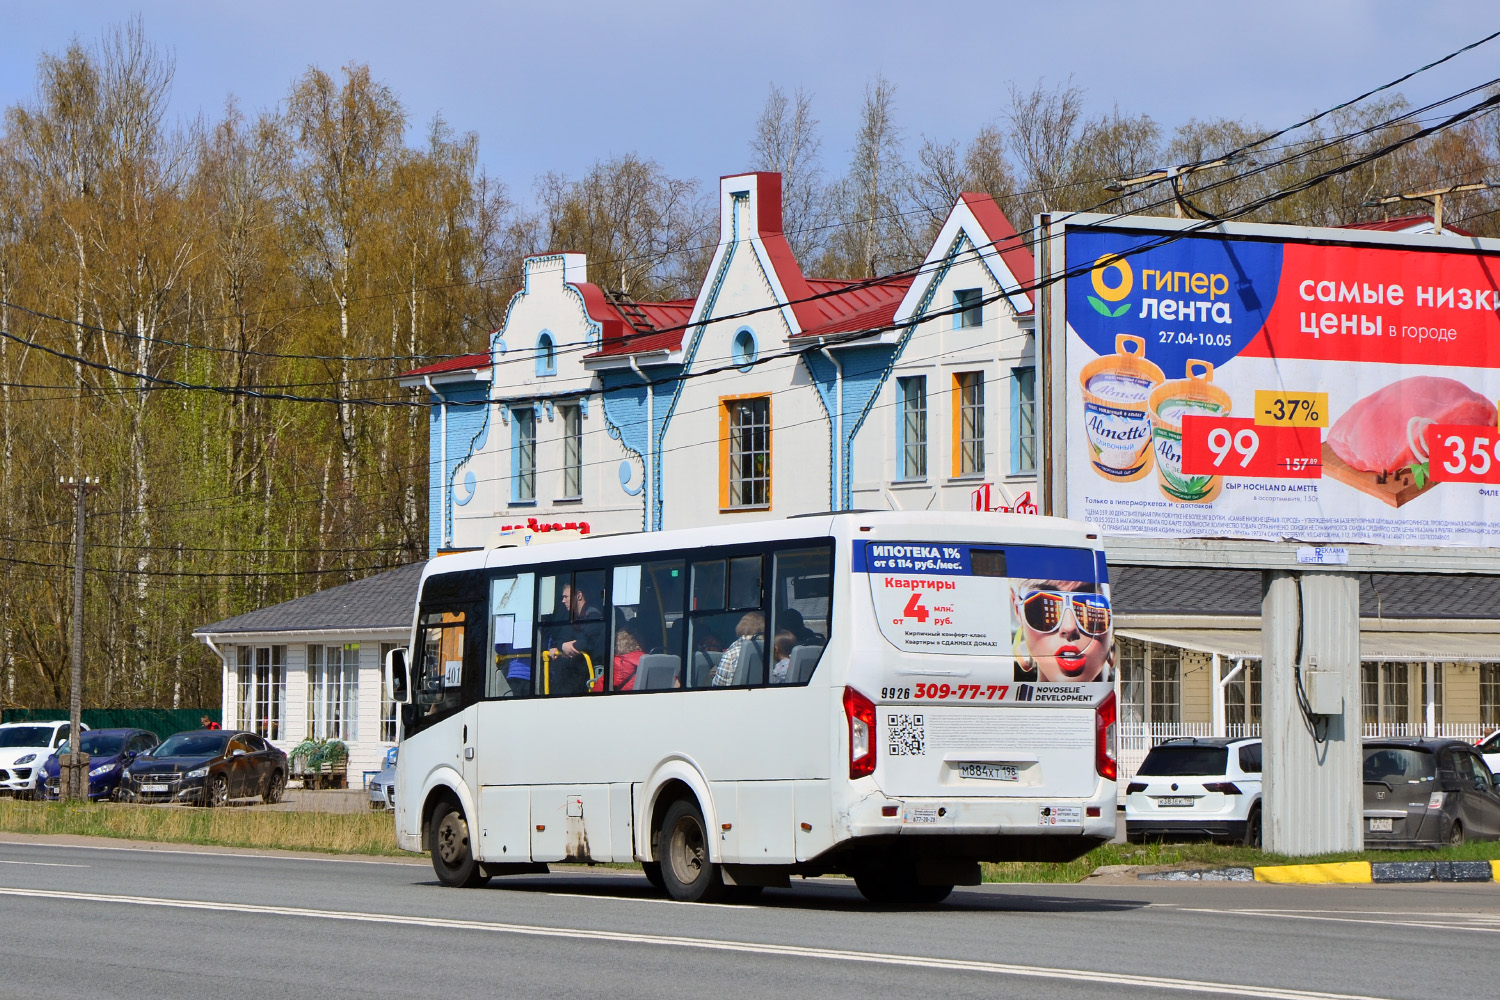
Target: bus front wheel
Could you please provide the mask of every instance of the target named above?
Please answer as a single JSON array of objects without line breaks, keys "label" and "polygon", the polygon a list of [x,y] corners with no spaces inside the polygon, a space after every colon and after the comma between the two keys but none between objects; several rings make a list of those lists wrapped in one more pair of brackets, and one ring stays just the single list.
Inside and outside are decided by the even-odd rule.
[{"label": "bus front wheel", "polygon": [[681,798],[667,809],[658,833],[658,848],[662,877],[666,891],[673,899],[689,902],[712,902],[722,898],[726,889],[719,865],[710,860],[708,831],[701,812],[695,802]]},{"label": "bus front wheel", "polygon": [[434,870],[441,882],[447,886],[469,888],[483,886],[489,881],[473,854],[469,827],[460,806],[450,801],[444,801],[437,806],[431,818],[429,829],[429,841]]}]

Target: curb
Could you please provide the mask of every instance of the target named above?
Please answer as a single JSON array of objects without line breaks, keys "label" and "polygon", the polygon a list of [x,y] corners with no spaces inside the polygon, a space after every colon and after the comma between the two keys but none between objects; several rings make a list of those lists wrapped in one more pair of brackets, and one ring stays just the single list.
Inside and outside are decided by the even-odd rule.
[{"label": "curb", "polygon": [[1435,882],[1462,883],[1500,883],[1500,861],[1427,861],[1423,862],[1356,862],[1258,867],[1254,869],[1254,880],[1274,884],[1346,884],[1375,883],[1379,884]]}]

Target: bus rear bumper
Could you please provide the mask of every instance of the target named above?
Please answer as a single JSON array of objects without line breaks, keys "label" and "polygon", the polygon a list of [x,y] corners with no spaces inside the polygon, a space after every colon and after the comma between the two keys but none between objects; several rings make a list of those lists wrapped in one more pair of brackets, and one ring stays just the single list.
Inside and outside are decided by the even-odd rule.
[{"label": "bus rear bumper", "polygon": [[1104,843],[1118,835],[1115,784],[1102,781],[1095,795],[1087,799],[1068,799],[1021,797],[892,797],[877,793],[861,800],[848,812],[849,834],[854,838],[897,836],[905,837],[954,836],[1078,838]]}]

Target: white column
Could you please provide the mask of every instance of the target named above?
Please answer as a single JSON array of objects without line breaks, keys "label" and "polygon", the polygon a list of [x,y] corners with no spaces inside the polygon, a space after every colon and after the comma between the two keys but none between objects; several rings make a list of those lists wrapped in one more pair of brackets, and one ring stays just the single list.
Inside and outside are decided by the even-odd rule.
[{"label": "white column", "polygon": [[1221,656],[1216,652],[1211,655],[1211,664],[1212,732],[1215,737],[1223,737],[1227,735],[1225,696],[1221,672]]},{"label": "white column", "polygon": [[[1264,828],[1266,850],[1291,855],[1363,850],[1363,807],[1358,596],[1358,577],[1343,573],[1297,573],[1278,570],[1263,574],[1263,736],[1265,745]],[[1297,678],[1299,666],[1304,679],[1312,665],[1339,677],[1342,712],[1309,718],[1302,710]]]},{"label": "white column", "polygon": [[1423,664],[1425,688],[1424,738],[1434,738],[1436,734],[1435,705],[1435,663],[1427,662]]}]

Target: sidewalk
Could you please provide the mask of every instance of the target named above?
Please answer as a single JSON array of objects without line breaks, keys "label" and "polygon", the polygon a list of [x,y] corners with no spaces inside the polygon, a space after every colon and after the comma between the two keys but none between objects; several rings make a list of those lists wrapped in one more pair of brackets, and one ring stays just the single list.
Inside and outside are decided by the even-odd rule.
[{"label": "sidewalk", "polygon": [[311,790],[290,788],[285,791],[281,802],[271,805],[266,805],[258,800],[245,806],[238,803],[231,807],[245,807],[260,811],[308,812],[344,814],[367,812],[371,811],[369,792],[364,789],[335,789]]}]

